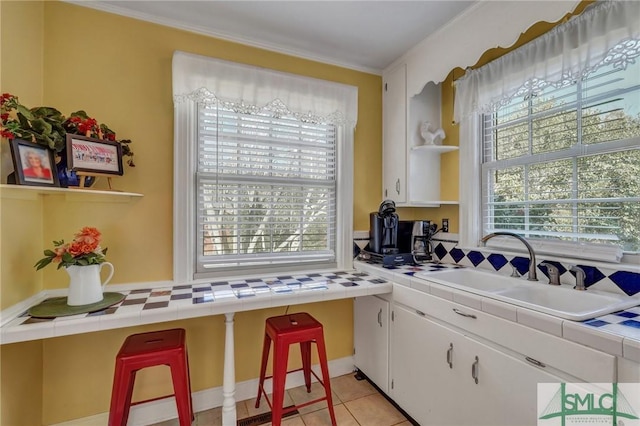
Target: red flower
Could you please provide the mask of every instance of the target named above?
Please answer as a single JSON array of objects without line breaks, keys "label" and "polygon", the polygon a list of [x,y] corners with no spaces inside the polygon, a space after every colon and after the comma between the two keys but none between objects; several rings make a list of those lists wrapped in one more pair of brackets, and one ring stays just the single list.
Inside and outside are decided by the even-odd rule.
[{"label": "red flower", "polygon": [[0,113],[0,118],[3,122],[7,120],[9,118],[9,114],[7,113],[2,113],[1,115]]},{"label": "red flower", "polygon": [[97,121],[92,118],[88,118],[84,120],[78,125],[78,129],[82,135],[90,131],[94,132],[93,131],[96,125],[97,125]]},{"label": "red flower", "polygon": [[10,131],[5,129],[1,129],[3,130],[0,130],[0,137],[3,137],[9,139],[15,139],[16,135]]}]

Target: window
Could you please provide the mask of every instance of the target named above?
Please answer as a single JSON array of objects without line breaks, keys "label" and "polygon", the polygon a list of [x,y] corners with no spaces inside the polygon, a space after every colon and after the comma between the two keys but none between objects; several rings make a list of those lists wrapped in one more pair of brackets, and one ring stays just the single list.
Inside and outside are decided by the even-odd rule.
[{"label": "window", "polygon": [[620,244],[626,252],[640,252],[640,63],[634,63],[623,69],[610,65],[601,67],[578,80],[534,90],[530,88],[515,96],[492,113],[484,114],[482,121],[483,156],[482,173],[483,195],[483,227],[485,233],[508,230],[524,236],[580,242]]},{"label": "window", "polygon": [[[511,231],[527,237],[537,251],[547,254],[605,261],[637,262],[640,257],[640,159],[640,31],[636,21],[640,11],[640,2],[605,1],[593,3],[582,13],[532,41],[475,70],[469,70],[456,83],[454,118],[460,125],[460,180],[460,245],[478,247],[481,235],[495,231]],[[512,240],[494,242],[510,249]]]},{"label": "window", "polygon": [[197,177],[199,198],[198,204],[199,272],[225,267],[290,263],[293,257],[296,262],[335,262],[336,240],[336,126],[328,123],[309,123],[291,116],[278,116],[265,109],[251,113],[237,112],[230,108],[199,105],[199,156]]},{"label": "window", "polygon": [[173,60],[174,126],[174,281],[182,282],[219,276],[235,276],[240,269],[243,275],[277,276],[301,270],[339,269],[352,267],[353,167],[353,136],[357,115],[357,87],[219,60],[176,51]]}]

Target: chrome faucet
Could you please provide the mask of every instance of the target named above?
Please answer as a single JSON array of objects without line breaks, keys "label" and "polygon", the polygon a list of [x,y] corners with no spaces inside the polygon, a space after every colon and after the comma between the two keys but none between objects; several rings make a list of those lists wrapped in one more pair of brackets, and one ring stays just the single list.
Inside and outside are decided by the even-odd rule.
[{"label": "chrome faucet", "polygon": [[576,284],[575,288],[574,289],[582,291],[586,290],[585,281],[586,275],[584,269],[581,268],[577,266],[572,266],[570,269],[571,272],[575,272]]},{"label": "chrome faucet", "polygon": [[540,266],[546,266],[549,279],[549,284],[552,285],[561,285],[560,280],[560,272],[558,268],[554,265],[550,263],[546,262],[542,262]]},{"label": "chrome faucet", "polygon": [[529,265],[528,275],[527,279],[530,281],[538,281],[536,267],[537,269],[535,253],[531,246],[524,238],[517,234],[509,232],[499,231],[501,232],[495,232],[487,235],[481,239],[481,242],[485,244],[490,239],[497,236],[508,236],[513,237],[521,241],[526,247],[529,253],[530,260]]}]

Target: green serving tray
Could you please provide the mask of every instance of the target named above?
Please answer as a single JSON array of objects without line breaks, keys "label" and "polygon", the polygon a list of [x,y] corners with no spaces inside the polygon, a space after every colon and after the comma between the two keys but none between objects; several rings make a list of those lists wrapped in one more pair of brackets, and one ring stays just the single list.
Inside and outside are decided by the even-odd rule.
[{"label": "green serving tray", "polygon": [[28,314],[33,317],[42,318],[51,318],[89,313],[99,311],[107,308],[123,300],[126,295],[115,292],[104,292],[102,301],[91,304],[75,306],[71,306],[67,305],[67,297],[59,297],[47,299],[39,304],[32,307],[28,310]]}]

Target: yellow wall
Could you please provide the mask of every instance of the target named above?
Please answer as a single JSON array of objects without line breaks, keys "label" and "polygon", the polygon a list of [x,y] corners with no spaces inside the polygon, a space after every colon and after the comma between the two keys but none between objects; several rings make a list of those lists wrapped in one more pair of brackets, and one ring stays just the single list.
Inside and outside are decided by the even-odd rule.
[{"label": "yellow wall", "polygon": [[[63,288],[69,283],[65,273],[50,267],[35,274],[32,266],[54,239],[70,239],[81,226],[92,225],[102,229],[109,260],[116,266],[115,283],[172,280],[172,205],[173,113],[171,81],[171,62],[173,51],[180,50],[358,86],[359,90],[359,113],[355,139],[355,177],[354,229],[368,229],[368,212],[378,208],[381,178],[381,77],[266,51],[59,2],[1,2],[2,17],[2,90],[18,95],[26,106],[46,105],[55,107],[65,114],[83,109],[118,132],[119,136],[132,139],[137,168],[126,167],[125,176],[114,180],[115,188],[143,193],[145,197],[130,201],[103,197],[47,196],[31,201],[2,197],[1,223],[2,241],[2,309],[44,288]],[[41,367],[31,369],[29,386],[36,395],[35,400],[19,393],[6,400],[16,385],[17,374],[2,377],[0,392],[3,404],[2,424],[38,424],[32,420],[39,417],[44,425],[108,411],[115,354],[127,334],[176,326],[187,328],[194,391],[222,385],[223,318],[215,317],[77,335],[2,347],[3,372],[12,368],[22,372],[35,363]],[[236,319],[236,377],[239,382],[257,377],[265,317],[285,312],[283,308],[237,314]],[[324,323],[330,360],[352,355],[352,300],[342,301],[291,307],[290,311],[307,310]],[[170,386],[161,368],[141,374],[135,397],[147,398]],[[24,58],[24,52],[32,52],[40,70],[21,74],[17,57]],[[6,38],[6,21],[15,26]],[[25,40],[16,36],[27,31],[30,36]]]},{"label": "yellow wall", "polygon": [[41,424],[43,399],[42,394],[43,360],[43,348],[41,340],[7,345],[2,345],[0,353],[0,376],[2,383],[0,391],[1,404],[0,409],[0,424],[8,426],[32,426]]},{"label": "yellow wall", "polygon": [[[36,104],[42,103],[43,40],[44,9],[41,3],[3,1],[0,6],[0,92],[21,93],[21,101]],[[39,252],[42,246],[42,201],[8,200],[0,199],[0,309],[15,304],[42,289],[42,278],[33,269],[34,258],[30,254]],[[0,346],[0,425],[39,425],[42,418],[42,386],[43,350],[41,340]],[[7,144],[3,142],[0,150],[1,166],[0,175],[4,175],[6,167],[12,168],[10,152]]]}]

